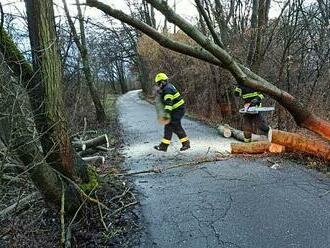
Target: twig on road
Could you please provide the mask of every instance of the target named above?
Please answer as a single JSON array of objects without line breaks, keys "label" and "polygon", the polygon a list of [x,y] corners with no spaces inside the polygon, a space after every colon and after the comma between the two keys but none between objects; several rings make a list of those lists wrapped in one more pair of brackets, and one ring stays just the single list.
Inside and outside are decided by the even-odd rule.
[{"label": "twig on road", "polygon": [[185,167],[189,166],[198,165],[202,163],[213,162],[226,160],[230,158],[230,156],[223,156],[221,157],[217,156],[214,158],[200,158],[194,161],[189,162],[185,163],[182,163],[167,167],[163,168],[158,168],[160,167],[156,166],[153,168],[135,172],[130,172],[122,174],[118,174],[118,176],[129,176],[142,174],[155,173],[161,173],[166,171],[169,170],[181,167]]},{"label": "twig on road", "polygon": [[150,169],[144,170],[135,172],[131,172],[120,174],[116,174],[119,176],[128,176],[141,174],[154,173],[160,173],[162,172],[160,168],[152,168]]}]

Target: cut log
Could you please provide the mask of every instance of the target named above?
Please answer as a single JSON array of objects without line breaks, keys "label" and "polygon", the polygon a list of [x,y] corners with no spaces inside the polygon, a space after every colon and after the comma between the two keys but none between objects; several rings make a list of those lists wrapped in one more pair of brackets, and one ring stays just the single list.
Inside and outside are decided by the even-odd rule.
[{"label": "cut log", "polygon": [[298,134],[286,132],[285,131],[273,130],[272,133],[272,143],[265,141],[246,143],[231,144],[232,152],[234,154],[240,154],[244,153],[251,154],[255,154],[267,152],[277,153],[281,153],[286,150],[302,152],[328,160],[330,160],[330,145],[328,142],[316,139],[311,138]]},{"label": "cut log", "polygon": [[218,131],[223,137],[228,138],[232,136],[232,133],[230,127],[227,125],[218,125],[217,129]]},{"label": "cut log", "polygon": [[[231,133],[231,137],[233,137],[238,140],[244,142],[244,132],[241,130],[239,130],[229,126],[230,125],[226,125],[226,127],[230,129]],[[251,139],[252,142],[261,141],[268,141],[268,137],[264,135],[252,134]]]},{"label": "cut log", "polygon": [[285,146],[273,143],[272,142],[269,148],[269,151],[272,153],[281,153],[285,152],[286,148]]},{"label": "cut log", "polygon": [[295,151],[303,152],[311,155],[316,156],[323,158],[327,160],[330,160],[330,146],[329,142],[324,141],[307,137],[302,135],[278,130],[273,130],[272,133],[272,142],[289,148]]},{"label": "cut log", "polygon": [[92,157],[83,157],[82,159],[86,162],[92,162],[104,164],[105,160],[105,157],[103,156],[94,156]]},{"label": "cut log", "polygon": [[170,119],[162,117],[160,117],[159,116],[158,121],[161,125],[166,125],[170,123]]},{"label": "cut log", "polygon": [[105,145],[106,148],[109,148],[109,142],[108,137],[105,133],[104,135],[100,136],[97,137],[86,141],[84,141],[85,146],[86,144],[86,149],[102,145]]},{"label": "cut log", "polygon": [[78,154],[79,156],[83,157],[87,157],[92,155],[101,151],[104,152],[109,152],[114,150],[114,148],[108,148],[101,146],[95,146],[97,147],[93,147],[89,149],[83,151],[79,151]]},{"label": "cut log", "polygon": [[99,146],[105,145],[106,148],[109,148],[109,142],[108,137],[105,133],[104,135],[99,136],[89,140],[83,141],[73,141],[72,143],[74,147],[78,150],[85,151],[86,149],[93,148]]},{"label": "cut log", "polygon": [[269,152],[269,149],[271,145],[271,143],[267,141],[257,141],[259,142],[243,143],[232,143],[231,146],[231,153],[234,154],[259,154],[267,152]]}]

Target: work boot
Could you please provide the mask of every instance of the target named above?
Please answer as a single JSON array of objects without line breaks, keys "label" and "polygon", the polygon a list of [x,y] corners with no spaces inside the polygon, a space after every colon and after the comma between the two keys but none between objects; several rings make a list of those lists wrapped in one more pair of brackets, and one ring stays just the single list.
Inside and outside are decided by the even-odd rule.
[{"label": "work boot", "polygon": [[187,141],[182,143],[182,148],[181,146],[180,151],[184,151],[190,148],[191,148],[190,145],[190,141]]},{"label": "work boot", "polygon": [[159,151],[167,152],[168,145],[162,143],[158,144],[160,145],[154,146],[154,150],[155,149]]}]

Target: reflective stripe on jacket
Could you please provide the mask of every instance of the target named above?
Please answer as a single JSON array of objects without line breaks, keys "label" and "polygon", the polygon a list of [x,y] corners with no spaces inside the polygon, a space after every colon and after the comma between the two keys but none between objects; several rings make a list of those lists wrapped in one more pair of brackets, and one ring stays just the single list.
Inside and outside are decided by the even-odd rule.
[{"label": "reflective stripe on jacket", "polygon": [[164,106],[165,111],[168,112],[174,111],[174,110],[183,108],[184,106],[184,101],[181,95],[177,90],[174,85],[173,85],[170,83],[166,83],[162,89],[161,95]]},{"label": "reflective stripe on jacket", "polygon": [[264,98],[263,94],[252,89],[248,87],[242,85],[238,85],[240,86],[235,87],[234,91],[235,95],[240,96],[244,101],[244,103],[248,103],[252,101],[252,100],[256,98],[261,102],[262,98],[263,100]]}]

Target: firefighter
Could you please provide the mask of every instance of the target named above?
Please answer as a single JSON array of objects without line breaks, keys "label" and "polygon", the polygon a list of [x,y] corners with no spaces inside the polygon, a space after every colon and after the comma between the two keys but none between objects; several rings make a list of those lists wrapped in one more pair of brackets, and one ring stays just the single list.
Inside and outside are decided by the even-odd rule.
[{"label": "firefighter", "polygon": [[167,113],[170,118],[170,122],[164,126],[164,136],[160,144],[153,147],[157,150],[166,152],[169,145],[171,141],[172,135],[174,132],[178,137],[182,145],[179,151],[184,151],[190,148],[190,142],[186,134],[186,133],[181,124],[181,120],[185,113],[185,104],[183,98],[173,84],[170,83],[166,74],[164,73],[158,73],[155,78],[155,82],[158,86],[160,88],[159,92],[164,108],[165,113]]},{"label": "firefighter", "polygon": [[[244,138],[244,142],[251,142],[251,139],[253,131],[258,130],[256,129],[261,130],[264,135],[268,135],[269,131],[270,133],[270,128],[266,123],[261,113],[259,112],[260,113],[252,114],[243,114],[243,126]],[[238,96],[242,98],[244,102],[244,108],[247,109],[250,107],[261,107],[262,105],[262,101],[264,97],[261,93],[254,90],[250,88],[240,84],[237,84],[239,85],[235,87],[234,92],[235,96]]]}]

